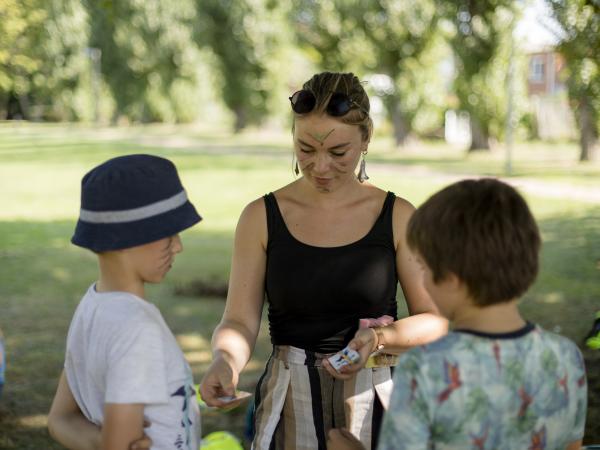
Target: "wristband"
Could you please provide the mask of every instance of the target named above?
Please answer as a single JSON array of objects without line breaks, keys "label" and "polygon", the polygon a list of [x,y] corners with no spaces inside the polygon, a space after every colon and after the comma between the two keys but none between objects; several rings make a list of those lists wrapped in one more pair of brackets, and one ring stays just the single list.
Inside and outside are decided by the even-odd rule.
[{"label": "wristband", "polygon": [[385,342],[385,340],[383,334],[383,327],[374,327],[376,328],[372,328],[376,335],[377,340],[376,341],[375,351],[378,351],[384,348]]}]

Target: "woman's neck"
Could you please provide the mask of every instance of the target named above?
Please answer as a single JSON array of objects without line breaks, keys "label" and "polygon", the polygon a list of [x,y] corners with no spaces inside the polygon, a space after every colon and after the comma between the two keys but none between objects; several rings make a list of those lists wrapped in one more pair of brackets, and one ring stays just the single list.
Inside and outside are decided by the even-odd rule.
[{"label": "woman's neck", "polygon": [[354,202],[356,198],[360,196],[361,190],[361,184],[356,180],[350,180],[333,191],[325,192],[320,191],[304,179],[300,179],[299,187],[300,187],[302,195],[306,202],[318,208],[330,209]]}]

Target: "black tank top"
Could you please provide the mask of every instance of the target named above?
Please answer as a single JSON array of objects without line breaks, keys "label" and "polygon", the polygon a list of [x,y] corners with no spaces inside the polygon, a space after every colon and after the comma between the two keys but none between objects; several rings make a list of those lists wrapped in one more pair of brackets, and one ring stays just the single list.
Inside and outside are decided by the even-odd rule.
[{"label": "black tank top", "polygon": [[360,318],[374,318],[387,314],[397,319],[396,291],[397,287],[396,256],[393,237],[392,214],[395,196],[392,192],[388,192],[381,213],[367,235],[352,244],[336,247],[316,247],[301,242],[294,238],[286,226],[273,192],[264,196],[267,215],[268,236],[266,278],[266,290],[271,341],[275,345],[290,345],[312,351],[325,353],[336,352],[345,346],[354,335]]}]

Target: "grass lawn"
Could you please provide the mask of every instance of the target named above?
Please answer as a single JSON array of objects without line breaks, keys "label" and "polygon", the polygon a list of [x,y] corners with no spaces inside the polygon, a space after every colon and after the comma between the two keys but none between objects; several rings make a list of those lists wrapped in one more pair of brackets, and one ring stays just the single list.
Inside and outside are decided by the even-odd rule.
[{"label": "grass lawn", "polygon": [[[150,288],[147,295],[159,306],[190,361],[196,378],[200,379],[210,360],[209,338],[223,311],[223,298],[175,294],[197,280],[222,286],[228,277],[232,238],[238,215],[246,203],[292,180],[290,135],[254,132],[233,136],[219,130],[172,126],[101,129],[62,125],[0,124],[0,312],[0,326],[5,334],[8,357],[7,383],[0,407],[0,449],[58,449],[46,432],[46,417],[62,365],[67,328],[76,304],[97,273],[93,255],[68,243],[78,211],[80,179],[87,170],[110,157],[133,152],[145,152],[169,157],[176,163],[189,194],[205,221],[182,235],[185,249],[165,283]],[[544,242],[540,278],[526,296],[521,308],[529,319],[581,343],[600,304],[600,164],[575,165],[576,149],[572,144],[545,145],[538,143],[516,146],[513,176],[508,180],[522,187],[542,230]],[[367,169],[372,181],[418,205],[438,188],[465,175],[501,175],[503,168],[502,151],[466,156],[462,150],[433,143],[417,145],[403,152],[391,151],[387,139],[375,139],[369,152]],[[590,385],[590,408],[585,442],[600,442],[600,352],[585,351]],[[241,377],[240,388],[252,391],[269,352],[268,333],[264,325],[254,357]],[[226,428],[241,437],[244,424],[243,409],[226,414],[203,414],[203,433]],[[583,189],[589,196],[570,195]]]}]

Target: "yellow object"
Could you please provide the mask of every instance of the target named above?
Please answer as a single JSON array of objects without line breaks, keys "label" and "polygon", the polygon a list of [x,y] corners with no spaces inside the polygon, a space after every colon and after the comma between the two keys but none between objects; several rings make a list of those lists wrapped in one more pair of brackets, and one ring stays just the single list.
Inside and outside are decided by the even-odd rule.
[{"label": "yellow object", "polygon": [[591,330],[588,334],[586,338],[585,343],[587,347],[593,350],[600,350],[600,311],[598,311],[595,316],[595,320]]},{"label": "yellow object", "polygon": [[593,336],[595,337],[591,337],[586,340],[586,344],[590,349],[595,350],[600,350],[600,336]]},{"label": "yellow object", "polygon": [[194,386],[196,393],[196,398],[198,402],[199,403],[203,402],[200,392],[199,384],[195,384]]},{"label": "yellow object", "polygon": [[195,387],[196,395],[196,399],[198,403],[201,410],[203,409],[207,409],[209,407],[208,406],[203,400],[201,396],[200,391],[199,384],[197,384],[193,387]]},{"label": "yellow object", "polygon": [[375,368],[390,367],[394,366],[398,364],[399,357],[396,355],[394,355],[383,353],[376,352],[371,354],[367,360],[365,367],[368,368]]},{"label": "yellow object", "polygon": [[200,446],[200,450],[243,450],[241,443],[234,435],[228,432],[224,431],[218,431],[210,433],[202,439]]}]

